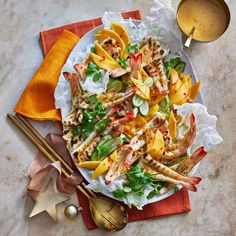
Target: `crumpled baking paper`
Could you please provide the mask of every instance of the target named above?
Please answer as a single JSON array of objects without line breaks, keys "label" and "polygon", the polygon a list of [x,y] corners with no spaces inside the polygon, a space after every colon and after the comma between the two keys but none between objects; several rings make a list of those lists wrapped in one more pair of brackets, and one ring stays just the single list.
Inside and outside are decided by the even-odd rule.
[{"label": "crumpled baking paper", "polygon": [[193,113],[195,117],[197,133],[192,145],[191,146],[188,150],[189,155],[193,154],[196,150],[202,146],[204,146],[204,150],[208,152],[213,146],[218,144],[222,142],[223,140],[221,136],[218,133],[216,129],[217,117],[213,115],[209,115],[205,106],[199,103],[186,103],[182,105],[181,106],[175,105],[175,109],[177,110],[177,114],[181,116],[182,117],[182,121],[179,125],[180,129],[179,128],[178,139],[182,139],[184,135],[189,128],[190,119],[190,115]]}]

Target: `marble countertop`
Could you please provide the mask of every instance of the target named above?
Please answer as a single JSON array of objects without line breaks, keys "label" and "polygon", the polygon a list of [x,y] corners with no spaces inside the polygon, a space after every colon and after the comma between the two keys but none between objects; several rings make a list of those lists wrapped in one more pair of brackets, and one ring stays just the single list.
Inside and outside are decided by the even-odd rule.
[{"label": "marble countertop", "polygon": [[[33,203],[30,199],[25,196],[25,187],[28,180],[24,175],[36,152],[36,148],[6,118],[7,112],[12,111],[22,91],[42,61],[43,57],[39,42],[39,31],[78,21],[85,20],[101,16],[105,10],[122,11],[141,9],[142,17],[147,14],[153,1],[149,0],[66,0],[31,1],[1,0],[0,17],[0,113],[0,203],[0,235],[31,235],[51,235],[104,235],[109,234],[98,230],[88,231],[83,223],[81,216],[71,222],[64,219],[62,211],[64,206],[58,209],[59,223],[55,224],[45,213],[31,219],[27,218]],[[224,139],[223,143],[215,147],[201,164],[197,174],[203,178],[197,193],[191,193],[191,201],[192,211],[188,213],[144,221],[131,223],[122,231],[114,234],[119,235],[230,235],[236,235],[236,156],[235,152],[236,142],[236,51],[234,51],[236,40],[236,1],[227,1],[231,10],[231,24],[227,32],[217,41],[205,44],[195,43],[187,51],[195,67],[198,78],[203,80],[202,92],[210,114],[215,114],[218,118],[218,130]],[[44,136],[49,132],[58,132],[58,126],[52,122],[31,122]],[[173,0],[175,8],[179,1]]]}]

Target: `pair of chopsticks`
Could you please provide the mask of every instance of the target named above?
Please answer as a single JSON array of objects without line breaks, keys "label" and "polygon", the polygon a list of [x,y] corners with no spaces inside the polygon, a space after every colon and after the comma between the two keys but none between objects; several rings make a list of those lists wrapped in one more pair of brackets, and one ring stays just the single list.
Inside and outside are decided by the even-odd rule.
[{"label": "pair of chopsticks", "polygon": [[[53,148],[39,133],[24,117],[18,114],[14,115],[10,113],[6,114],[10,120],[28,137],[43,154],[52,162],[60,161],[63,167],[62,168],[62,173],[67,177],[69,177],[74,171]],[[79,185],[76,187],[87,196],[89,197],[86,191]],[[96,197],[96,195],[88,188],[85,189],[94,197]],[[82,185],[86,188],[86,184],[83,181]]]}]

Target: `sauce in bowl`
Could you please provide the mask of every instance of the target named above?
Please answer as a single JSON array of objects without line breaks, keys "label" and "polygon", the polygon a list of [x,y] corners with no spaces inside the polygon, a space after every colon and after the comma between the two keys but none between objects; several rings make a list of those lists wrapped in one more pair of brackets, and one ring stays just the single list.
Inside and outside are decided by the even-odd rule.
[{"label": "sauce in bowl", "polygon": [[[200,41],[210,41],[214,40],[224,33],[229,23],[229,14],[227,14],[228,8],[225,8],[219,0],[183,0],[180,4],[177,14],[177,20],[180,27],[185,34],[188,36],[195,27],[193,38]],[[225,4],[223,0],[221,1]]]}]

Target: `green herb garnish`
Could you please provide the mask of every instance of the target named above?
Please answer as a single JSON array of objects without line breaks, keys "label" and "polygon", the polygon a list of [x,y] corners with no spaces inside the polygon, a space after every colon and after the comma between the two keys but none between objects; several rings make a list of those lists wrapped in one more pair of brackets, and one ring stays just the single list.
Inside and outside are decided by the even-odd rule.
[{"label": "green herb garnish", "polygon": [[95,95],[91,95],[93,96],[87,97],[87,100],[91,103],[95,105],[98,103],[99,103],[99,101]]},{"label": "green herb garnish", "polygon": [[84,120],[83,120],[80,125],[81,129],[82,135],[83,140],[87,139],[87,138],[92,131],[94,130],[94,123],[92,121],[86,120],[88,121]]},{"label": "green herb garnish", "polygon": [[79,134],[79,128],[75,126],[72,128],[72,132],[73,136],[78,136]]},{"label": "green herb garnish", "polygon": [[83,119],[80,125],[83,139],[84,141],[95,128],[97,121],[106,115],[105,109],[103,105],[97,100],[96,96],[91,96],[87,98],[88,101],[95,105],[93,109],[84,109],[83,112]]},{"label": "green herb garnish", "polygon": [[158,181],[155,182],[152,178],[151,174],[147,172],[144,172],[141,166],[131,166],[130,170],[126,171],[127,181],[123,186],[123,189],[117,189],[113,192],[113,196],[119,198],[123,198],[127,196],[127,194],[133,194],[141,196],[144,192],[145,189],[147,185],[152,185],[153,189],[149,194],[147,198],[150,199],[154,197],[155,196],[160,194],[160,192],[159,192],[162,187],[166,186],[166,183]]},{"label": "green herb garnish", "polygon": [[96,53],[95,48],[96,47],[91,47],[90,49],[91,53]]},{"label": "green herb garnish", "polygon": [[127,59],[123,58],[119,58],[118,60],[117,58],[117,61],[121,66],[123,69],[127,69]]},{"label": "green herb garnish", "polygon": [[183,72],[185,68],[186,64],[185,62],[180,59],[180,57],[175,57],[177,58],[170,59],[169,61],[165,61],[164,64],[166,75],[169,80],[170,76],[171,70],[173,67],[179,74]]},{"label": "green herb garnish", "polygon": [[90,61],[88,65],[88,67],[85,73],[86,77],[88,76],[92,76],[94,82],[98,81],[102,76],[102,73],[99,68],[96,64]]},{"label": "green herb garnish", "polygon": [[176,186],[174,186],[173,191],[174,189],[174,193],[178,192],[179,190],[180,189]]},{"label": "green herb garnish", "polygon": [[140,44],[134,43],[136,44],[131,44],[127,45],[127,47],[126,48],[130,55],[131,52],[132,54],[137,48],[138,50],[139,45]]}]

